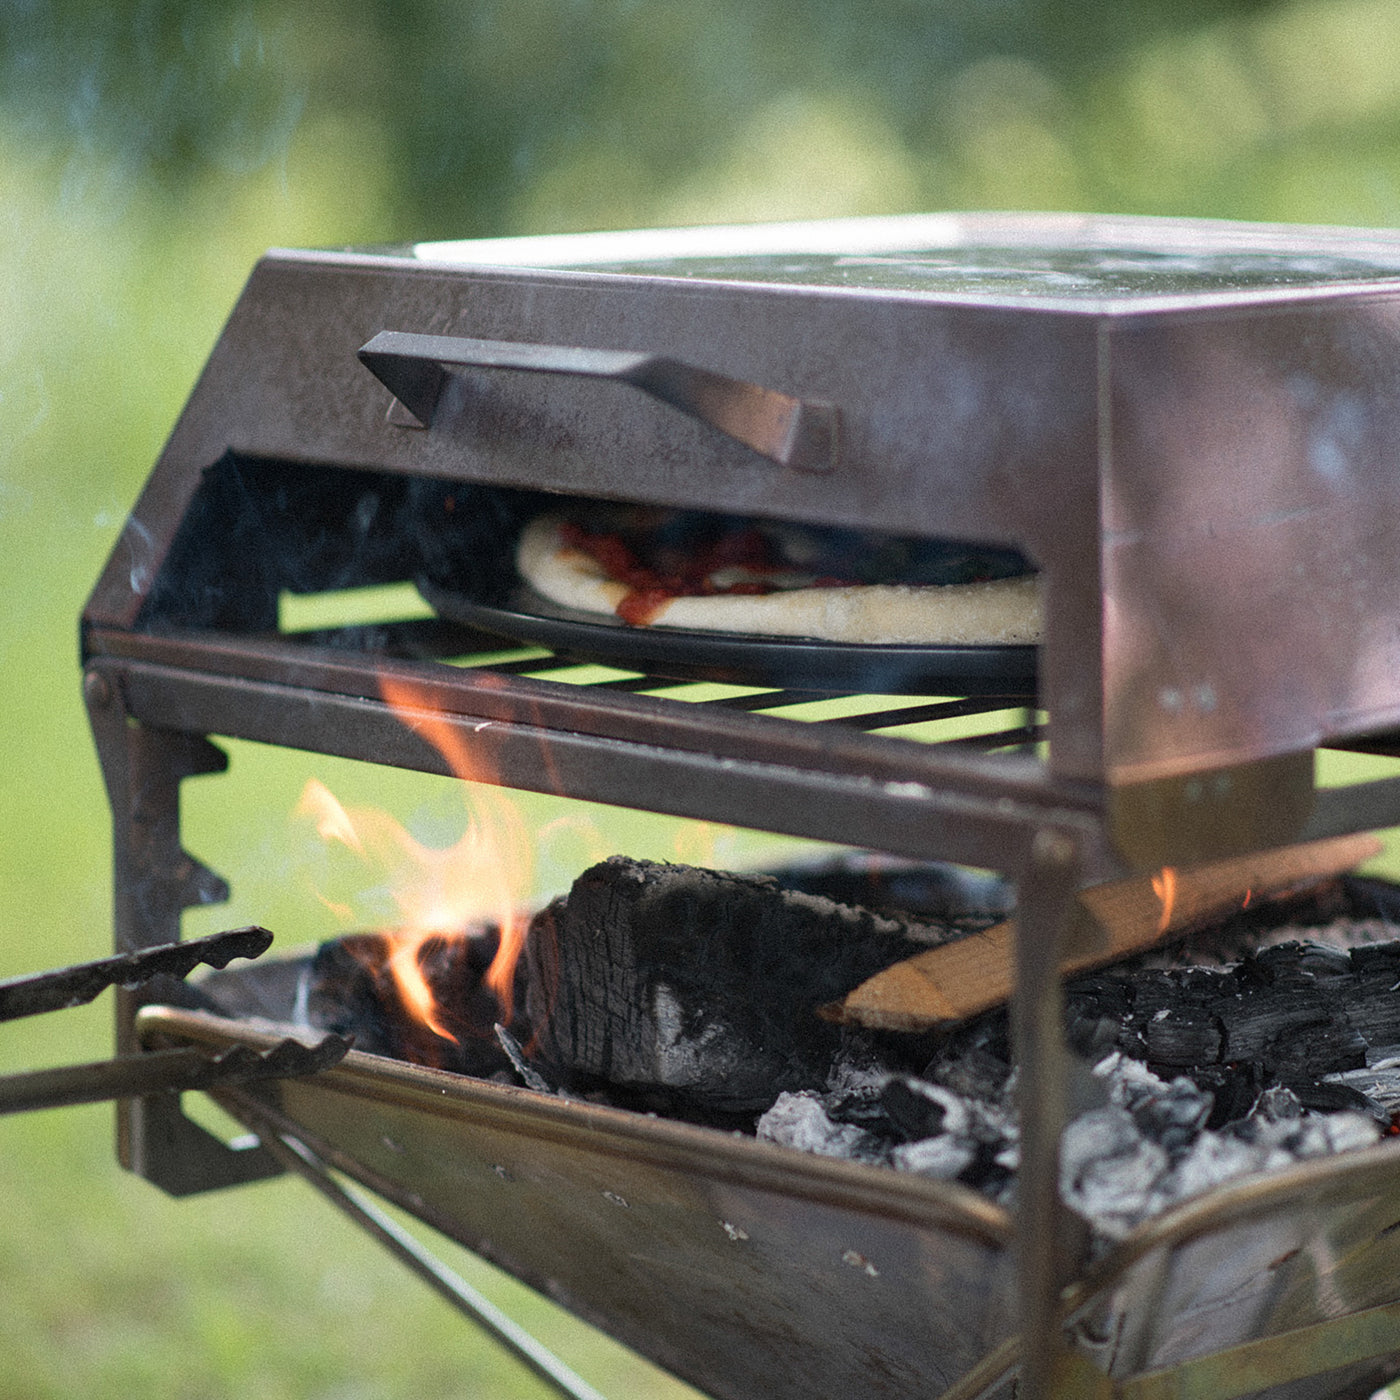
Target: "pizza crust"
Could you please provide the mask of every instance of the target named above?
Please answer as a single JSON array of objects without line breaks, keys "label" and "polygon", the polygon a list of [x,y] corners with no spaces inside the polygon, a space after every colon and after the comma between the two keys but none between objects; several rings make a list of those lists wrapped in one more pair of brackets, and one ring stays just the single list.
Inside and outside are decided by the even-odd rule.
[{"label": "pizza crust", "polygon": [[[1033,574],[992,581],[942,585],[875,585],[802,588],[760,595],[679,596],[662,605],[649,625],[688,630],[809,638],[844,643],[927,645],[980,645],[1033,644],[1041,640],[1042,612],[1038,578]],[[608,577],[593,556],[564,543],[560,533],[564,517],[546,513],[526,526],[517,545],[516,563],[522,579],[543,596],[561,606],[613,618],[628,588]]]}]

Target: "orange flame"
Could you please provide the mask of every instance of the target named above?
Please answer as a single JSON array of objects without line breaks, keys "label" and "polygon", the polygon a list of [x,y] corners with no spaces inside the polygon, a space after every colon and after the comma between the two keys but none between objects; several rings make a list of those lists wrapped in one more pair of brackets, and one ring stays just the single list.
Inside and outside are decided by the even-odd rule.
[{"label": "orange flame", "polygon": [[[523,895],[531,874],[530,846],[517,808],[499,790],[473,788],[466,829],[458,840],[441,849],[420,843],[389,813],[373,807],[346,809],[321,781],[310,779],[304,789],[295,812],[311,818],[320,837],[350,849],[371,869],[383,871],[399,915],[396,928],[383,931],[391,950],[386,964],[407,1010],[444,1039],[457,1039],[443,1022],[420,961],[428,939],[465,937],[494,923],[499,932],[499,945],[483,981],[496,995],[503,1023],[512,1015],[514,974],[526,931]],[[473,760],[461,735],[411,685],[386,679],[382,683],[384,698],[406,724],[437,747],[455,776],[474,783],[490,775]],[[339,914],[342,907],[323,901]]]},{"label": "orange flame", "polygon": [[1165,865],[1157,876],[1152,877],[1151,885],[1162,906],[1157,928],[1159,934],[1165,934],[1170,927],[1176,899],[1177,882],[1175,869]]}]

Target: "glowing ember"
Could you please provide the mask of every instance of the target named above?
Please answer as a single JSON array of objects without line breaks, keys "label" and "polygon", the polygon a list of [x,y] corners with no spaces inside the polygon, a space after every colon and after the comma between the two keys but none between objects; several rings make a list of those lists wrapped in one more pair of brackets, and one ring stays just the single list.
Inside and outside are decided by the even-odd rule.
[{"label": "glowing ember", "polygon": [[1151,885],[1162,906],[1158,924],[1158,933],[1165,933],[1170,927],[1176,899],[1176,871],[1171,867],[1163,867],[1159,874],[1152,878]]},{"label": "glowing ember", "polygon": [[[391,948],[387,965],[406,1009],[444,1039],[456,1039],[441,1020],[421,964],[424,944],[434,938],[460,939],[493,925],[499,930],[499,947],[483,980],[499,1001],[503,1023],[512,1015],[514,971],[523,943],[527,917],[522,911],[531,873],[531,848],[518,810],[499,789],[474,785],[490,775],[471,758],[465,742],[440,713],[431,710],[413,687],[385,679],[384,698],[409,727],[429,741],[441,753],[454,775],[475,784],[463,793],[471,804],[462,836],[441,849],[419,842],[389,813],[373,807],[345,808],[323,783],[309,779],[296,806],[297,815],[311,818],[321,839],[344,846],[387,883],[399,915],[395,928],[382,931]],[[325,901],[340,916],[343,908]]]}]

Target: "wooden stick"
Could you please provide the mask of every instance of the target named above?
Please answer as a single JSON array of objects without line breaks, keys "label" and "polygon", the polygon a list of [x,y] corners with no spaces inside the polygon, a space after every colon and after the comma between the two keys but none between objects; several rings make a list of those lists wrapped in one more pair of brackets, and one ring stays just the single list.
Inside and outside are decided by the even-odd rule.
[{"label": "wooden stick", "polygon": [[[1131,955],[1229,912],[1246,898],[1270,897],[1342,873],[1379,853],[1383,844],[1371,834],[1333,838],[1208,864],[1092,886],[1081,892],[1062,972],[1076,973]],[[1005,922],[894,964],[860,985],[843,1000],[823,1009],[833,1020],[877,1029],[919,1031],[965,1019],[1008,1000],[1014,987],[1015,921]]]}]

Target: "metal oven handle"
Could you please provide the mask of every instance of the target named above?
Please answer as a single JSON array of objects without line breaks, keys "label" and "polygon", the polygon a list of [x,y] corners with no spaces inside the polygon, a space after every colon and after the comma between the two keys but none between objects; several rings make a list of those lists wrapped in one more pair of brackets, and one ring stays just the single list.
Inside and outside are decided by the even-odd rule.
[{"label": "metal oven handle", "polygon": [[430,424],[450,367],[465,367],[525,371],[604,379],[626,383],[706,423],[780,465],[805,472],[828,472],[837,464],[839,411],[831,403],[801,399],[657,354],[382,331],[359,350],[358,357],[422,426]]}]

